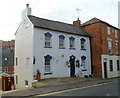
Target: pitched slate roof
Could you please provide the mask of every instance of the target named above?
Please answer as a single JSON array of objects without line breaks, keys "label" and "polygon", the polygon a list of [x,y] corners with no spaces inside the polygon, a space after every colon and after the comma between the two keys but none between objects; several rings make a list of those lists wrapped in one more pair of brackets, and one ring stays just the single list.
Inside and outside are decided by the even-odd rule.
[{"label": "pitched slate roof", "polygon": [[82,29],[82,28],[77,27],[71,24],[64,23],[56,21],[52,21],[52,20],[45,19],[30,15],[28,15],[28,17],[35,27],[37,27],[47,29],[58,31],[65,33],[69,33],[74,34],[86,36],[90,37],[90,35],[86,32],[83,30]]},{"label": "pitched slate roof", "polygon": [[106,22],[94,17],[95,18],[93,18],[86,22],[81,25],[82,27],[93,24],[100,22],[110,26],[119,30],[117,27],[113,26],[110,24]]}]

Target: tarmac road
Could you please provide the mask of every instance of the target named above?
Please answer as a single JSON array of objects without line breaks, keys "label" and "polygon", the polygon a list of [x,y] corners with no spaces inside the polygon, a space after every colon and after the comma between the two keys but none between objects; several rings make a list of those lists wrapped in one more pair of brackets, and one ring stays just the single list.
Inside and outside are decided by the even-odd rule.
[{"label": "tarmac road", "polygon": [[[41,95],[36,95],[39,96],[118,96],[118,82],[111,82],[109,83],[105,83],[94,85],[87,86],[83,87],[76,88],[65,90],[60,91],[51,93],[49,93]],[[119,88],[120,90],[120,87]]]}]

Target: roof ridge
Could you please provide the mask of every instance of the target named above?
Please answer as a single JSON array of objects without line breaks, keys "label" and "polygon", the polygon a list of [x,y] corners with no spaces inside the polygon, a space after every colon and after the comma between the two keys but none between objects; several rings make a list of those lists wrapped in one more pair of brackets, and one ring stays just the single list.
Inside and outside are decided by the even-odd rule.
[{"label": "roof ridge", "polygon": [[91,37],[90,36],[90,35],[81,28],[73,25],[74,24],[70,24],[58,21],[51,20],[43,18],[37,17],[38,16],[28,15],[28,17],[35,26],[38,27],[47,29],[59,31],[73,34],[77,34],[87,36]]},{"label": "roof ridge", "polygon": [[[69,25],[74,26],[73,24],[63,22],[52,20],[44,18],[41,18],[37,16],[31,15],[27,15],[30,16],[41,19],[48,21],[60,23]],[[79,28],[76,26],[75,26],[75,27]]]},{"label": "roof ridge", "polygon": [[[107,22],[95,17],[91,19],[82,24],[82,26],[86,26],[92,24],[94,24],[98,22],[101,22],[113,27],[119,30],[120,29],[116,27]],[[95,21],[95,19],[96,19],[96,20]]]}]

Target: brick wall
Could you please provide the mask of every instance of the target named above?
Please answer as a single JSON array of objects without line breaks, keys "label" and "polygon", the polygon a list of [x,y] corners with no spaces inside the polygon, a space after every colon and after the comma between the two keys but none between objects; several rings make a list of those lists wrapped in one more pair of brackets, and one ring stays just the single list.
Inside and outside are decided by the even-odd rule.
[{"label": "brick wall", "polygon": [[92,69],[93,67],[92,71],[93,69],[93,74],[96,75],[101,76],[102,71],[101,68],[101,56],[102,50],[101,39],[100,41],[101,37],[100,28],[100,23],[95,23],[97,24],[92,24],[84,27],[82,28],[92,36],[91,43],[92,58]]},{"label": "brick wall", "polygon": [[[120,49],[120,33],[119,31],[118,38],[115,38],[115,29],[117,30],[117,29],[113,27],[111,26],[110,25],[111,35],[108,35],[108,25],[104,23],[100,22],[97,23],[93,24],[82,27],[82,28],[92,36],[91,42],[91,46],[92,50],[91,48],[92,54],[92,62],[93,74],[101,77],[102,75],[102,66],[101,61],[102,63],[101,59],[101,55],[106,54],[104,55],[109,55],[108,48],[108,39],[112,39],[112,55],[117,55],[116,52],[116,40],[119,40],[119,51]],[[120,50],[119,53],[120,55]]]},{"label": "brick wall", "polygon": [[[4,72],[8,73],[9,74],[14,74],[14,66],[3,66],[2,68],[2,72]],[[6,72],[5,69],[6,68],[8,68],[8,71]]]}]

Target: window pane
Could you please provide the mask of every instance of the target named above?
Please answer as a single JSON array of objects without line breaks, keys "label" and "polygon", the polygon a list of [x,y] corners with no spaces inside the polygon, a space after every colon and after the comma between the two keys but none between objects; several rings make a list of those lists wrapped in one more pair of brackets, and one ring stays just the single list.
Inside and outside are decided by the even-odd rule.
[{"label": "window pane", "polygon": [[112,41],[108,41],[108,47],[111,48],[112,46]]},{"label": "window pane", "polygon": [[118,38],[118,35],[116,34],[118,34],[116,29],[115,31],[115,38]]},{"label": "window pane", "polygon": [[110,67],[110,71],[113,71],[113,61],[111,59],[109,62]]},{"label": "window pane", "polygon": [[63,48],[64,46],[64,39],[60,38],[59,41],[59,47]]},{"label": "window pane", "polygon": [[116,53],[118,53],[118,42],[116,42]]},{"label": "window pane", "polygon": [[18,58],[16,56],[16,67],[18,64]]},{"label": "window pane", "polygon": [[85,42],[83,41],[81,41],[81,49],[85,49]]},{"label": "window pane", "polygon": [[50,72],[50,59],[45,59],[45,72]]},{"label": "window pane", "polygon": [[120,69],[120,64],[118,59],[117,61],[117,71],[119,71]]},{"label": "window pane", "polygon": [[29,81],[25,80],[25,85],[28,86],[28,82]]},{"label": "window pane", "polygon": [[108,53],[110,53],[111,55],[112,51],[112,41],[109,40],[108,43]]},{"label": "window pane", "polygon": [[45,66],[45,72],[50,72],[50,66]]},{"label": "window pane", "polygon": [[51,37],[45,36],[45,46],[50,46],[50,41]]},{"label": "window pane", "polygon": [[74,48],[75,47],[74,44],[74,40],[70,40],[70,48]]},{"label": "window pane", "polygon": [[84,69],[86,69],[85,64],[85,60],[83,58],[81,61],[83,68]]},{"label": "window pane", "polygon": [[110,31],[110,27],[108,27],[108,35],[111,35]]}]

